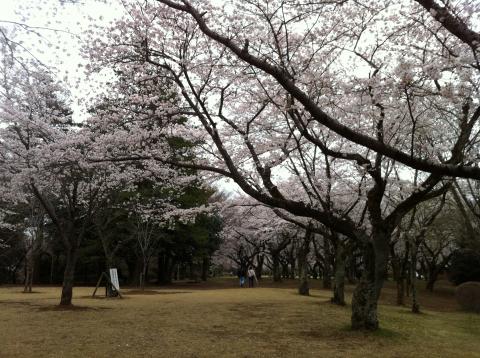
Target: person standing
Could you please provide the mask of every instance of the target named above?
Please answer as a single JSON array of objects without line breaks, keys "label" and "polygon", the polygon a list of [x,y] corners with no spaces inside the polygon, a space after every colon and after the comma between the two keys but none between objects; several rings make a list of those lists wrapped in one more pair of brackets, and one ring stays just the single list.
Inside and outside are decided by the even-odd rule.
[{"label": "person standing", "polygon": [[244,287],[245,281],[245,269],[243,267],[239,267],[238,272],[237,270],[237,275],[239,279],[240,287]]},{"label": "person standing", "polygon": [[255,281],[257,281],[258,283],[256,276],[255,270],[250,266],[247,273],[248,277],[249,285],[250,288],[254,287]]}]

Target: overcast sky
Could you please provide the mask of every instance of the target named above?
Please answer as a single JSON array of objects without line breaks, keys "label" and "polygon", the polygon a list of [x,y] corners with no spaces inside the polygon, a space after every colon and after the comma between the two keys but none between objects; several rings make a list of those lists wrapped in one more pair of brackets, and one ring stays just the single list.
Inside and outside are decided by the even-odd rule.
[{"label": "overcast sky", "polygon": [[[72,94],[74,116],[76,120],[81,120],[85,117],[84,106],[77,103],[91,90],[90,86],[92,82],[84,80],[83,67],[78,66],[84,61],[79,55],[80,47],[80,40],[90,24],[94,23],[98,25],[104,24],[121,14],[120,10],[102,0],[82,0],[72,3],[68,1],[52,0],[0,0],[0,26],[6,28],[9,32],[14,31],[13,38],[24,45],[32,55],[54,71],[59,79],[63,81]],[[29,30],[23,29],[22,24],[29,25]]]}]

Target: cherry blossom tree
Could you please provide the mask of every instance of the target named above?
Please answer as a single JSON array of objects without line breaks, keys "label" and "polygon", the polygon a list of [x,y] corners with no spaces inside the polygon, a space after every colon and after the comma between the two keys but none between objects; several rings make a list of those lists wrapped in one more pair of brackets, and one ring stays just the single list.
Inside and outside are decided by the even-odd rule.
[{"label": "cherry blossom tree", "polygon": [[[188,125],[175,128],[181,136],[198,143],[195,160],[176,160],[145,151],[144,156],[184,167],[209,171],[232,179],[246,193],[265,205],[282,209],[295,216],[311,219],[356,242],[363,250],[364,273],[352,297],[352,327],[378,329],[377,304],[386,271],[391,236],[404,217],[420,203],[443,194],[451,185],[450,176],[479,179],[477,135],[480,110],[478,99],[478,62],[474,26],[475,6],[465,5],[441,9],[453,17],[439,16],[434,2],[406,1],[398,4],[371,1],[365,4],[338,2],[242,1],[218,6],[208,2],[159,0],[126,5],[127,15],[106,32],[103,28],[96,34],[89,51],[94,67],[109,66],[135,75],[137,85],[152,73],[159,73],[174,83],[185,107],[182,113],[189,120]],[[299,199],[278,179],[286,175],[295,179],[306,195]]]},{"label": "cherry blossom tree", "polygon": [[45,212],[39,204],[34,198],[31,198],[28,207],[28,213],[25,219],[25,228],[24,232],[25,238],[24,242],[25,244],[25,279],[24,292],[32,293],[34,269],[38,254],[43,245],[44,230],[45,222]]}]

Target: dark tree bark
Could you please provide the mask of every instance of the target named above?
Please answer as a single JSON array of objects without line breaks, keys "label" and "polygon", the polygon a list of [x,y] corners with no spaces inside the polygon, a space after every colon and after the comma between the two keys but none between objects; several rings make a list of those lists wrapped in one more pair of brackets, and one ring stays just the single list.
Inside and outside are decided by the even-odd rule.
[{"label": "dark tree bark", "polygon": [[307,259],[310,248],[312,233],[308,228],[305,233],[305,236],[302,241],[298,248],[298,254],[297,256],[298,260],[298,264],[300,284],[298,291],[300,295],[309,296],[308,268],[308,264]]},{"label": "dark tree bark", "polygon": [[262,276],[263,269],[265,257],[263,254],[258,254],[256,258],[257,262],[257,264],[255,267],[255,272],[257,279],[261,280]]},{"label": "dark tree bark", "polygon": [[271,252],[272,260],[272,269],[273,281],[276,282],[280,282],[282,281],[281,276],[280,261],[280,257],[279,253],[275,252]]},{"label": "dark tree bark", "polygon": [[66,254],[66,263],[64,271],[62,290],[60,305],[64,306],[68,306],[72,304],[73,287],[74,283],[75,268],[77,259],[77,252],[76,248],[71,248],[73,249],[68,250]]},{"label": "dark tree bark", "polygon": [[365,243],[363,248],[364,254],[364,271],[359,283],[354,291],[352,299],[352,317],[351,321],[353,329],[377,330],[379,326],[377,310],[377,304],[385,278],[385,274],[388,264],[389,242],[391,233],[386,227],[373,227],[372,242]]},{"label": "dark tree bark", "polygon": [[391,257],[391,264],[393,273],[393,277],[395,281],[397,291],[396,304],[402,306],[405,304],[405,282],[407,274],[408,262],[410,247],[408,240],[405,244],[405,252],[402,253],[403,257],[395,253],[395,245],[401,238],[401,233],[398,229],[397,234],[396,241],[392,242],[390,247]]},{"label": "dark tree bark", "polygon": [[[267,244],[268,251],[271,257],[272,261],[272,273],[274,282],[281,282],[281,278],[282,274],[281,270],[283,269],[280,256],[282,251],[286,248],[291,241],[291,238],[285,236],[280,242],[276,244],[272,243]],[[288,276],[288,269],[287,274]]]},{"label": "dark tree bark", "polygon": [[[292,244],[289,250],[288,251],[286,258],[287,258],[287,266],[286,264],[288,278],[293,279],[291,280],[295,279],[296,273],[296,256],[295,258],[296,245]],[[289,266],[289,271],[288,269]]]},{"label": "dark tree bark", "polygon": [[427,281],[426,288],[429,292],[433,292],[434,290],[434,286],[437,279],[437,274],[434,275],[436,276],[429,276],[428,280]]},{"label": "dark tree bark", "polygon": [[322,273],[322,287],[325,289],[331,289],[332,287],[332,283],[330,266],[331,265],[327,264],[325,266],[324,264],[324,269]]},{"label": "dark tree bark", "polygon": [[420,313],[420,307],[417,298],[416,282],[417,270],[416,268],[417,264],[417,256],[418,248],[415,242],[414,242],[412,246],[411,265],[410,271],[411,277],[411,282],[412,304],[412,312],[415,313]]},{"label": "dark tree bark", "polygon": [[33,278],[35,262],[35,255],[33,251],[33,247],[30,247],[25,257],[25,276],[24,293],[31,293],[32,291],[33,282]]},{"label": "dark tree bark", "polygon": [[375,256],[373,248],[370,244],[365,250],[364,257],[364,263],[365,267],[361,278],[353,293],[352,302],[352,314],[351,323],[353,329],[377,330],[379,324],[377,314],[377,300],[375,271]]},{"label": "dark tree bark", "polygon": [[338,239],[336,250],[335,269],[334,279],[333,294],[331,301],[333,303],[341,306],[345,305],[345,296],[344,292],[346,269],[346,251],[343,243]]}]

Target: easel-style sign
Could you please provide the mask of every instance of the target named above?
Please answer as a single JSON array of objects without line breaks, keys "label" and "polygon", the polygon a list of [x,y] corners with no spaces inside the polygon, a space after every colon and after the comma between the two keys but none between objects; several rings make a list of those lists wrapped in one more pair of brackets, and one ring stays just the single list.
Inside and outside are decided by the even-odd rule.
[{"label": "easel-style sign", "polygon": [[110,271],[110,279],[112,284],[117,292],[120,291],[118,276],[117,269],[115,268],[111,268]]}]

